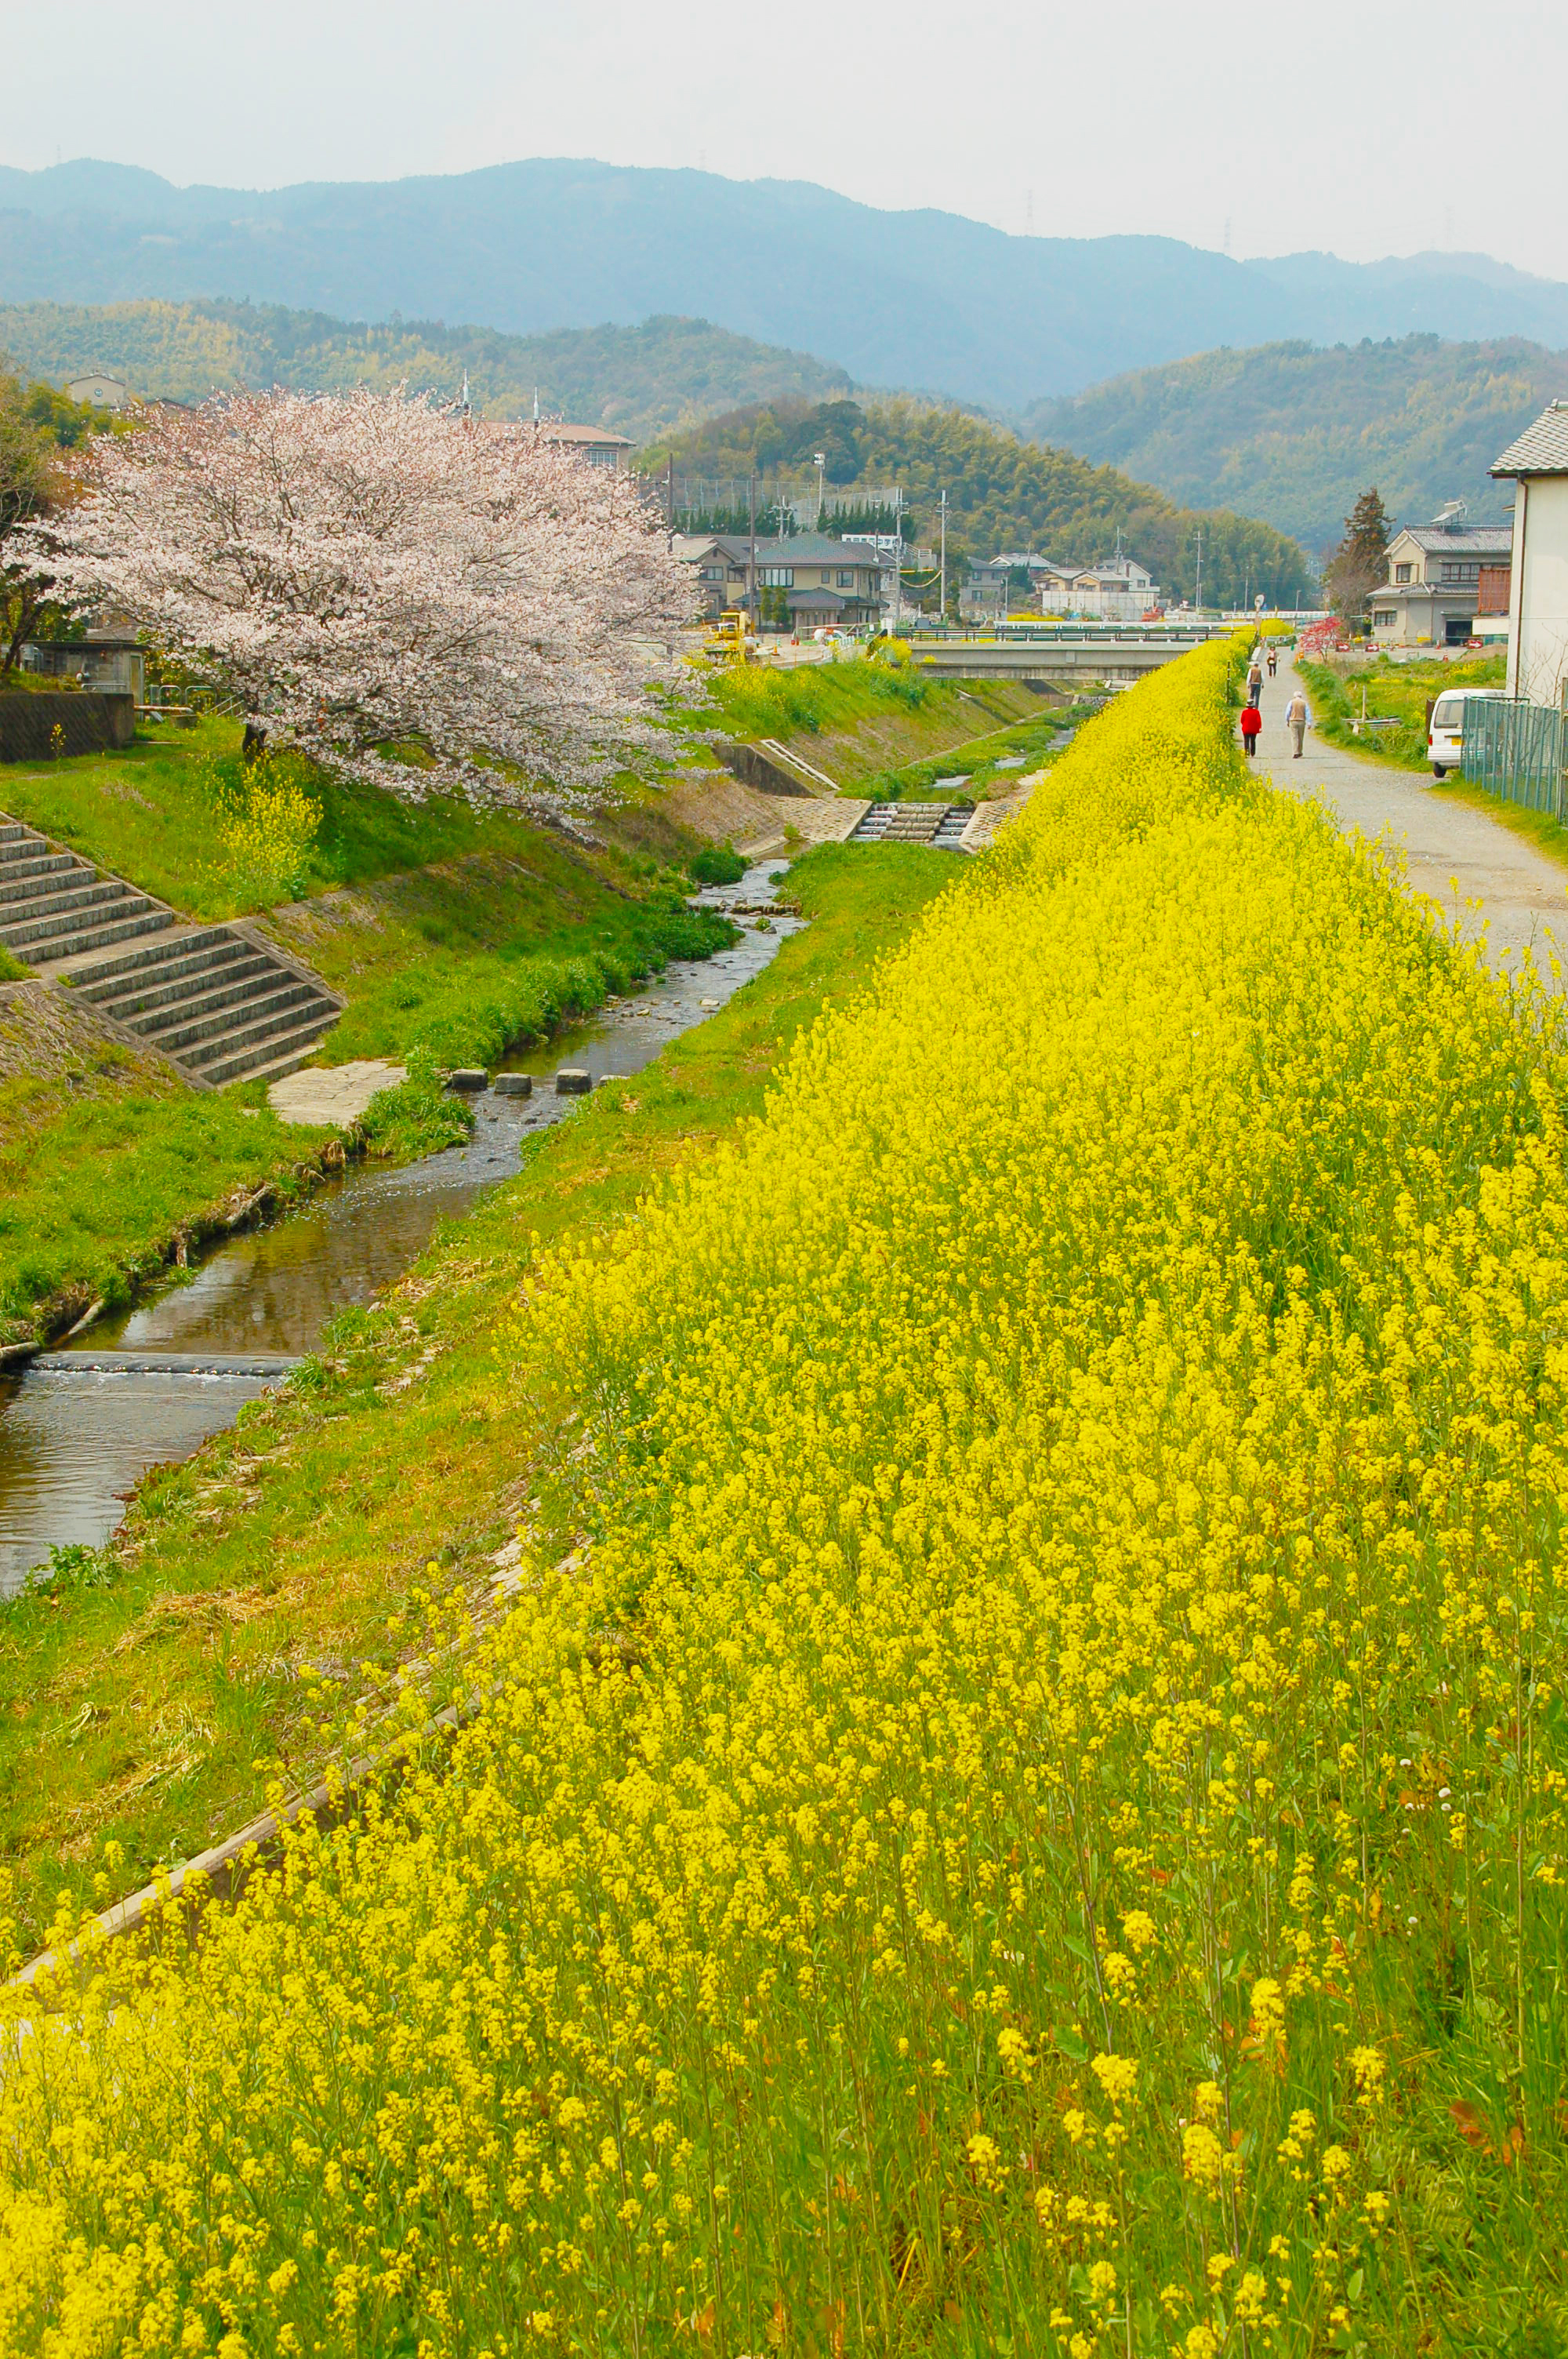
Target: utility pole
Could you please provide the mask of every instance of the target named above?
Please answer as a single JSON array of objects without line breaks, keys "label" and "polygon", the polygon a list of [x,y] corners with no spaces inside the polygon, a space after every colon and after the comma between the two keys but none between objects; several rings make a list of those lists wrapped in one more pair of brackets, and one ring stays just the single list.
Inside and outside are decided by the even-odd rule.
[{"label": "utility pole", "polygon": [[820,534],[824,505],[826,454],[818,452],[814,455],[814,464],[817,473],[816,529]]},{"label": "utility pole", "polygon": [[897,625],[901,619],[902,575],[902,486],[895,493],[895,511],[893,608],[892,618],[895,636]]},{"label": "utility pole", "polygon": [[749,495],[748,613],[752,631],[761,633],[757,602],[755,475],[754,472],[748,477]]},{"label": "utility pole", "polygon": [[1201,526],[1196,530],[1196,580],[1195,598],[1195,607],[1196,614],[1201,617],[1202,608],[1202,590],[1201,586],[1202,566],[1202,549],[1203,538]]},{"label": "utility pole", "polygon": [[946,518],[947,505],[947,493],[944,487],[940,499],[940,561],[939,619],[945,629],[946,620]]},{"label": "utility pole", "polygon": [[674,466],[672,451],[667,460],[666,475],[666,518],[667,548],[673,551],[674,523],[674,499],[673,495]]}]

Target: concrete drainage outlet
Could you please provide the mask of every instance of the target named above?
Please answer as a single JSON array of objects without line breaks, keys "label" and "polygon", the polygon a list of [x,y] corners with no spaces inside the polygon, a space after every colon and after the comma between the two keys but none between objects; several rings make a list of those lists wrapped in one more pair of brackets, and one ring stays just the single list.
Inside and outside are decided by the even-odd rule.
[{"label": "concrete drainage outlet", "polygon": [[591,1087],[591,1075],[585,1069],[562,1069],[556,1074],[555,1088],[557,1095],[567,1096],[588,1093]]}]

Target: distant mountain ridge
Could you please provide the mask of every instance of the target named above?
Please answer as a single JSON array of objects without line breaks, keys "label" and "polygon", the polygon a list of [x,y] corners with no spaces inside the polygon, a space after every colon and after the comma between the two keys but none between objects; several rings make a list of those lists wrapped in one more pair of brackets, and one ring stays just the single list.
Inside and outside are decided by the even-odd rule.
[{"label": "distant mountain ridge", "polygon": [[650,319],[634,327],[600,327],[523,338],[487,329],[398,321],[373,327],[278,306],[212,300],[176,304],[149,300],[106,306],[71,306],[43,302],[0,308],[0,348],[25,375],[59,383],[98,368],[122,375],[135,395],[199,401],[216,390],[283,385],[307,391],[397,386],[457,394],[466,375],[480,414],[512,419],[530,413],[536,387],[543,412],[611,429],[639,442],[665,429],[752,401],[788,398],[819,399],[850,388],[846,371],[813,357],[761,344],[695,319]]},{"label": "distant mountain ridge", "polygon": [[1426,255],[1364,266],[1314,254],[1242,263],[1163,237],[1021,238],[941,211],[882,212],[806,182],[732,181],[702,172],[615,167],[587,160],[535,159],[458,175],[377,183],[310,183],[264,192],[174,186],[144,170],[84,160],[34,173],[0,168],[0,302],[246,299],[354,320],[462,320],[518,335],[668,315],[715,321],[734,333],[802,353],[832,353],[862,385],[906,386],[1006,411],[1207,348],[1292,338],[1323,343],[1424,332],[1475,341],[1512,335],[1568,345],[1568,288],[1479,256]]},{"label": "distant mountain ridge", "polygon": [[1568,395],[1568,355],[1519,338],[1459,343],[1427,335],[1323,350],[1297,342],[1215,352],[1119,377],[1069,399],[1032,404],[1023,419],[1033,439],[1135,474],[1180,502],[1211,501],[1269,522],[1318,553],[1337,541],[1350,508],[1360,491],[1375,485],[1390,515],[1406,523],[1425,523],[1448,498],[1464,497],[1473,522],[1504,521],[1512,490],[1488,478],[1490,463],[1552,397]]}]

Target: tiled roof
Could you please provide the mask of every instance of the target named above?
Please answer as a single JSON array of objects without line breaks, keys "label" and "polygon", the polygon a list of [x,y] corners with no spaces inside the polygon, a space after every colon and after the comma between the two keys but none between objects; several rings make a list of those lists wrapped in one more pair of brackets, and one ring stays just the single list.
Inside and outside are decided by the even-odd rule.
[{"label": "tiled roof", "polygon": [[541,421],[536,430],[545,441],[579,447],[594,447],[630,450],[636,447],[630,439],[608,429],[557,420]]},{"label": "tiled roof", "polygon": [[1398,538],[1408,538],[1425,552],[1476,558],[1510,555],[1512,544],[1512,525],[1462,527],[1447,529],[1437,527],[1409,527]]},{"label": "tiled roof", "polygon": [[1488,472],[1494,476],[1514,477],[1551,473],[1568,473],[1568,402],[1554,401],[1496,461]]}]

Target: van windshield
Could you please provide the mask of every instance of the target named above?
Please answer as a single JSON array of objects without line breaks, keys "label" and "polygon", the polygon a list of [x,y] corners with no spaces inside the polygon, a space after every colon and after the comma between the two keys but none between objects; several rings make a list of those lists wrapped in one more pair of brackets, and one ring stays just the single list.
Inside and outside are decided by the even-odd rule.
[{"label": "van windshield", "polygon": [[1434,730],[1457,731],[1463,727],[1464,700],[1461,696],[1451,694],[1440,698],[1434,705],[1431,725]]}]

